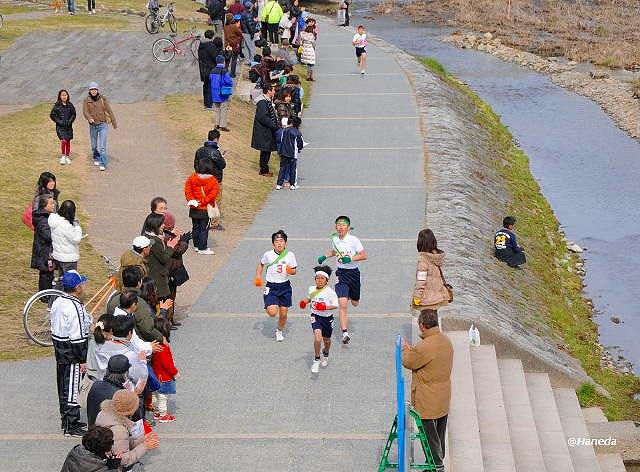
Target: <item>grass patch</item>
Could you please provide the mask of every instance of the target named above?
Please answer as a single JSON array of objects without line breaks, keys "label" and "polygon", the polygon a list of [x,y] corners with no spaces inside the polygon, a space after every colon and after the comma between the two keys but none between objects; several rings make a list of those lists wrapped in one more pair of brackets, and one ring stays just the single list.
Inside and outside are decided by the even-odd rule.
[{"label": "grass patch", "polygon": [[295,64],[293,74],[298,75],[302,87],[304,91],[304,96],[302,100],[305,109],[310,106],[312,88],[311,84],[312,83],[304,79],[307,77],[307,70],[305,65],[301,64]]},{"label": "grass patch", "polygon": [[20,13],[29,13],[33,11],[39,11],[29,6],[16,5],[4,4],[0,4],[0,14],[5,15]]},{"label": "grass patch", "polygon": [[119,30],[124,28],[129,25],[128,20],[115,16],[94,15],[92,16],[80,14],[74,16],[64,15],[54,15],[38,19],[11,21],[10,25],[5,25],[0,32],[0,50],[6,49],[19,37],[31,32],[58,31],[87,30],[96,30],[100,31],[109,30]]},{"label": "grass patch", "polygon": [[[82,183],[77,174],[78,166],[60,166],[56,163],[59,156],[59,142],[55,134],[55,126],[49,118],[51,104],[42,104],[26,110],[0,117],[0,165],[3,170],[0,174],[0,197],[3,203],[0,209],[0,218],[3,222],[3,230],[0,235],[0,263],[3,268],[3,276],[0,280],[0,291],[2,298],[0,305],[0,317],[3,321],[3,334],[0,338],[0,360],[13,360],[50,355],[54,352],[49,348],[36,347],[28,341],[22,327],[22,308],[27,299],[37,291],[38,272],[30,268],[30,263],[33,233],[21,223],[20,216],[33,197],[38,175],[44,171],[52,171],[56,176],[61,200],[70,199],[77,203],[80,213],[79,218],[83,229],[87,229],[87,220],[83,212],[82,202],[79,198]],[[106,279],[106,268],[101,258],[85,239],[82,243],[79,270],[88,275],[87,293],[94,293]]]},{"label": "grass patch", "polygon": [[446,73],[443,67],[434,60],[421,58],[423,64],[465,95],[476,109],[475,119],[488,135],[495,167],[513,198],[506,211],[518,215],[518,234],[527,250],[528,269],[533,275],[531,283],[523,288],[530,310],[532,306],[541,309],[540,314],[550,329],[564,340],[566,350],[580,361],[585,371],[611,394],[611,399],[598,395],[593,386],[583,386],[578,392],[582,406],[601,406],[610,420],[631,419],[640,421],[640,402],[632,399],[632,395],[640,390],[640,379],[632,375],[623,375],[601,366],[602,347],[598,342],[598,329],[592,318],[592,313],[583,295],[582,280],[576,273],[568,270],[578,261],[577,257],[567,251],[559,229],[559,223],[530,171],[528,157],[517,147],[509,130],[502,124],[498,115],[468,87]]}]

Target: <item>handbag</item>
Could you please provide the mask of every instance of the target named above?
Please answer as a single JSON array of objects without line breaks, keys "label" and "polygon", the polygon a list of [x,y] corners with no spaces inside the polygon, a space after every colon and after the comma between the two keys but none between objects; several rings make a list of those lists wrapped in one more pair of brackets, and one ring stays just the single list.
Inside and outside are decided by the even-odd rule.
[{"label": "handbag", "polygon": [[189,280],[189,275],[184,265],[180,265],[169,275],[172,279],[175,286],[182,286],[185,282]]},{"label": "handbag", "polygon": [[87,404],[88,394],[94,382],[89,376],[88,374],[85,374],[79,388],[79,391],[77,401],[78,405],[82,408],[86,408]]},{"label": "handbag", "polygon": [[209,218],[212,219],[216,219],[220,218],[220,212],[217,206],[213,206],[209,203],[207,206],[207,213]]},{"label": "handbag", "polygon": [[454,298],[453,287],[449,284],[446,281],[443,274],[442,269],[440,266],[438,266],[443,284],[447,291],[449,296],[449,301],[447,302],[452,303]]},{"label": "handbag", "polygon": [[32,220],[33,205],[33,201],[27,205],[21,216],[21,221],[22,219],[23,224],[33,231],[35,230]]}]

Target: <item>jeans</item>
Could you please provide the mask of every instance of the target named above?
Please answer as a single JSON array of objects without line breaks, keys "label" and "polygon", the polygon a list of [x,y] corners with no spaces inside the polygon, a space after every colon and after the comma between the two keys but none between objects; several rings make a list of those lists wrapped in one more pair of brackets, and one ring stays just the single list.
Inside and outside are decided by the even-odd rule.
[{"label": "jeans", "polygon": [[207,218],[200,219],[192,218],[192,234],[193,242],[195,247],[200,250],[204,250],[208,248],[208,233],[209,219]]},{"label": "jeans", "polygon": [[295,158],[291,158],[280,156],[280,168],[277,180],[277,185],[282,186],[286,179],[290,185],[295,185],[296,181],[297,160]]},{"label": "jeans", "polygon": [[253,59],[256,52],[256,49],[254,41],[254,35],[247,33],[243,33],[243,37],[242,50],[244,52],[245,56],[244,60],[245,64],[249,65]]},{"label": "jeans", "polygon": [[229,100],[219,103],[212,103],[215,110],[216,114],[215,124],[220,127],[227,128],[227,119],[229,107]]},{"label": "jeans", "polygon": [[260,158],[259,162],[260,170],[260,174],[267,174],[269,171],[269,159],[270,161],[271,152],[269,151],[260,151]]},{"label": "jeans", "polygon": [[428,442],[434,461],[436,468],[436,472],[444,472],[444,467],[443,463],[445,455],[445,446],[446,442],[445,438],[448,415],[442,417],[437,419],[422,419],[422,423],[425,430]]},{"label": "jeans", "polygon": [[210,82],[209,80],[205,80],[204,82],[203,80],[203,99],[204,107],[209,108],[213,107],[212,106],[212,99],[211,95]]},{"label": "jeans", "polygon": [[75,11],[75,0],[67,0],[68,6],[68,11],[74,13]]},{"label": "jeans", "polygon": [[107,154],[107,145],[108,123],[98,123],[96,124],[90,124],[90,134],[92,151],[94,160],[98,161],[101,166],[106,166],[108,161]]}]

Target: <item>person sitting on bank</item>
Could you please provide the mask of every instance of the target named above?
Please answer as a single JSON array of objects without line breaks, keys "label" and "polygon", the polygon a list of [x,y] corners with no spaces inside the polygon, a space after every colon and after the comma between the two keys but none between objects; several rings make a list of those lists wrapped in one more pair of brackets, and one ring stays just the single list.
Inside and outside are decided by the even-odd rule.
[{"label": "person sitting on bank", "polygon": [[411,392],[411,404],[419,413],[433,458],[436,472],[444,472],[444,464],[446,437],[446,428],[451,396],[451,374],[453,363],[453,349],[451,341],[439,328],[437,310],[425,309],[420,312],[418,320],[421,341],[414,347],[402,338],[402,365],[412,371]]},{"label": "person sitting on bank", "polygon": [[512,268],[520,269],[519,266],[525,263],[526,259],[523,248],[517,244],[514,228],[516,221],[516,217],[508,216],[503,219],[503,228],[499,230],[495,233],[494,240],[495,256],[500,260],[507,263]]}]

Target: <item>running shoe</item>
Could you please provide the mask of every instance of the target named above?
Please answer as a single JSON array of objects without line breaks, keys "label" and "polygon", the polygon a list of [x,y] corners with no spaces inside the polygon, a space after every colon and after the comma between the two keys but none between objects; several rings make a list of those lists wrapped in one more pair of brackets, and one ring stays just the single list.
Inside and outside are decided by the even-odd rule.
[{"label": "running shoe", "polygon": [[279,330],[276,330],[276,332],[275,337],[277,342],[281,342],[284,341],[284,336],[283,331]]},{"label": "running shoe", "polygon": [[71,160],[69,156],[65,156],[66,165],[67,164],[71,164],[72,161]]},{"label": "running shoe", "polygon": [[283,186],[277,185],[275,186],[275,190],[279,190],[283,188],[281,187]]},{"label": "running shoe", "polygon": [[99,165],[99,170],[101,171],[105,171],[106,169],[106,167],[101,165],[100,167]]},{"label": "running shoe", "polygon": [[63,157],[62,155],[59,162],[61,165],[65,165],[66,163],[66,158],[63,154]]},{"label": "running shoe", "polygon": [[206,255],[214,255],[215,253],[212,249],[208,248],[204,250],[197,250],[195,251],[199,254]]},{"label": "running shoe", "polygon": [[298,186],[294,184],[295,185],[290,185],[290,190],[295,190],[299,188]]},{"label": "running shoe", "polygon": [[93,162],[94,166],[98,166],[100,165],[99,161],[95,160]]},{"label": "running shoe", "polygon": [[158,422],[163,423],[167,423],[172,422],[176,420],[176,418],[174,415],[167,414],[160,416],[155,417],[157,416],[154,415],[154,417]]},{"label": "running shoe", "polygon": [[362,77],[363,76],[365,75],[365,71],[363,69],[361,72]]},{"label": "running shoe", "polygon": [[320,364],[320,360],[314,360],[314,361],[311,368],[311,372],[316,374],[319,373]]},{"label": "running shoe", "polygon": [[321,362],[321,366],[323,367],[327,367],[328,365],[328,356],[323,356]]},{"label": "running shoe", "polygon": [[346,345],[347,344],[350,342],[350,337],[348,333],[348,332],[344,331],[342,335],[342,343]]}]

